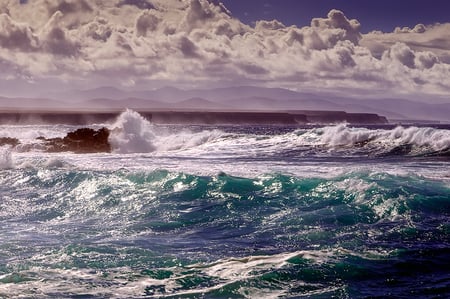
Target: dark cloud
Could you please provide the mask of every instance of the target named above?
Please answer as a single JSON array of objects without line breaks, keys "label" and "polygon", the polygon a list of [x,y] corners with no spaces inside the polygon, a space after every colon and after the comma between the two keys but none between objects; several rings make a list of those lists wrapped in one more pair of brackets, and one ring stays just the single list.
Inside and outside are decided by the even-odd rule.
[{"label": "dark cloud", "polygon": [[214,14],[209,8],[210,7],[206,7],[199,1],[201,0],[190,0],[190,4],[187,11],[186,17],[187,25],[193,27],[198,26],[196,25],[200,24],[206,20],[213,18]]},{"label": "dark cloud", "polygon": [[145,0],[123,0],[119,2],[118,7],[125,5],[135,6],[140,9],[145,10],[155,9],[156,8],[152,4]]},{"label": "dark cloud", "polygon": [[186,37],[182,37],[180,40],[180,49],[183,55],[187,58],[200,58],[200,55],[199,55],[197,46],[190,40]]},{"label": "dark cloud", "polygon": [[415,58],[417,67],[425,69],[429,69],[433,67],[435,64],[439,63],[439,58],[434,54],[430,52],[421,52],[417,53]]},{"label": "dark cloud", "polygon": [[304,35],[301,31],[296,28],[294,28],[290,30],[289,31],[286,35],[286,43],[290,46],[291,46],[296,42],[297,42],[302,45],[304,44]]},{"label": "dark cloud", "polygon": [[44,48],[49,52],[53,54],[67,56],[74,56],[78,54],[80,47],[80,45],[67,39],[65,33],[62,29],[58,28],[53,28],[47,35],[44,41]]},{"label": "dark cloud", "polygon": [[26,52],[32,51],[37,49],[38,44],[38,40],[29,27],[17,23],[12,20],[9,16],[5,14],[0,14],[0,47],[9,49],[14,50],[18,50]]},{"label": "dark cloud", "polygon": [[76,56],[82,46],[78,41],[74,41],[67,36],[67,30],[61,25],[63,16],[63,12],[57,10],[44,27],[42,33],[40,37],[40,42],[42,46],[41,50],[43,50],[52,54],[66,56]]},{"label": "dark cloud", "polygon": [[406,45],[402,43],[397,43],[385,54],[388,56],[392,59],[398,61],[409,68],[415,68],[415,53]]},{"label": "dark cloud", "polygon": [[147,33],[147,31],[155,31],[158,27],[159,24],[161,20],[156,16],[146,11],[145,12],[141,14],[138,18],[136,22],[136,32],[137,36],[145,36]]},{"label": "dark cloud", "polygon": [[57,5],[53,5],[49,6],[49,11],[50,15],[53,15],[56,11],[60,11],[64,14],[68,14],[82,12],[80,13],[92,12],[93,10],[91,6],[84,0],[62,0],[58,1]]},{"label": "dark cloud", "polygon": [[92,22],[87,25],[86,26],[86,35],[90,37],[95,40],[105,42],[110,38],[113,32],[114,28],[109,24],[107,20],[99,18],[97,18]]},{"label": "dark cloud", "polygon": [[256,75],[261,75],[268,74],[268,71],[264,68],[260,66],[253,64],[242,63],[237,66],[244,71],[249,74]]}]

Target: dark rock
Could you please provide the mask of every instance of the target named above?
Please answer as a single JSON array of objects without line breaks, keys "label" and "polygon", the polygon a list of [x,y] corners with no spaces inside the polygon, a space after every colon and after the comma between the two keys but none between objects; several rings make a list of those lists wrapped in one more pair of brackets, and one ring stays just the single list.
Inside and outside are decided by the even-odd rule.
[{"label": "dark rock", "polygon": [[103,128],[96,130],[89,128],[83,128],[77,130],[73,132],[69,132],[64,138],[50,138],[52,139],[38,138],[44,141],[47,152],[61,152],[68,151],[78,153],[88,153],[107,152],[111,152],[111,147],[108,141],[109,136],[110,132],[107,128]]},{"label": "dark rock", "polygon": [[0,146],[3,146],[8,145],[14,147],[21,143],[19,141],[17,138],[5,137],[0,137]]}]

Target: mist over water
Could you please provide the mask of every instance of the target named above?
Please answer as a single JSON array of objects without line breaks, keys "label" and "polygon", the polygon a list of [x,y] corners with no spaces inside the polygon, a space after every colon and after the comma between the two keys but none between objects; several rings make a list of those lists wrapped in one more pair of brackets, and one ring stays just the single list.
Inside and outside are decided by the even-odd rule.
[{"label": "mist over water", "polygon": [[0,297],[49,298],[64,297],[112,298],[288,298],[447,297],[450,293],[450,192],[449,127],[353,127],[346,125],[318,127],[202,127],[156,126],[132,111],[126,111],[114,123],[91,125],[95,128],[108,126],[113,153],[74,154],[70,153],[47,153],[34,145],[36,132],[45,136],[62,137],[79,126],[4,126],[1,131],[2,137],[19,137],[22,146],[0,148]]}]

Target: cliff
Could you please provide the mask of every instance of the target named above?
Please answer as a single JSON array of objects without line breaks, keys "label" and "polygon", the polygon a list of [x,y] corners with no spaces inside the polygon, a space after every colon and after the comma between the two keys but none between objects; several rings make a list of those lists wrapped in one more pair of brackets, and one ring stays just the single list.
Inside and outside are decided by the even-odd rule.
[{"label": "cliff", "polygon": [[[377,114],[363,113],[349,113],[342,111],[285,111],[273,112],[251,111],[173,111],[162,110],[158,111],[138,111],[141,115],[157,124],[202,124],[211,125],[232,124],[249,125],[262,124],[285,125],[308,124],[325,124],[340,123],[344,122],[354,124],[384,124],[388,122],[386,118]],[[0,124],[37,124],[41,123],[50,124],[61,124],[84,125],[94,123],[102,123],[114,121],[121,111],[96,112],[88,112],[84,111],[76,112],[49,112],[21,111],[19,112],[0,112]]]}]

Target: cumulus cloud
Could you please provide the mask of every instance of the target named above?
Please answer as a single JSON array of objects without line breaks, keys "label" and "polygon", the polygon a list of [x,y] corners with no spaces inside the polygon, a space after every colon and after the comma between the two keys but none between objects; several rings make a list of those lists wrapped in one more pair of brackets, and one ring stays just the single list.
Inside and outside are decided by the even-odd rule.
[{"label": "cumulus cloud", "polygon": [[32,51],[38,47],[38,39],[31,29],[26,24],[22,24],[18,23],[11,19],[10,15],[3,13],[5,14],[0,14],[0,45],[4,48],[12,50],[17,50],[21,51],[26,52]]},{"label": "cumulus cloud", "polygon": [[221,82],[248,82],[295,88],[325,88],[376,89],[396,92],[398,85],[404,92],[447,93],[450,86],[450,23],[428,26],[420,24],[412,28],[399,28],[391,33],[374,32],[367,34],[361,34],[358,20],[348,19],[342,11],[332,10],[324,18],[314,18],[308,27],[287,26],[277,20],[256,22],[254,26],[245,25],[237,19],[221,4],[205,0],[38,0],[23,3],[13,0],[5,0],[6,4],[0,10],[0,62],[9,73],[7,78],[48,78],[68,80],[104,81],[128,85],[132,82],[163,82],[167,85],[183,82],[194,85],[204,85]]},{"label": "cumulus cloud", "polygon": [[316,18],[312,20],[311,25],[312,28],[318,28],[322,30],[333,30],[335,35],[333,39],[340,39],[349,40],[356,44],[358,43],[361,37],[360,28],[360,23],[356,20],[348,20],[344,13],[338,10],[332,9],[328,14],[328,18]]},{"label": "cumulus cloud", "polygon": [[136,32],[137,36],[146,36],[148,31],[153,32],[157,30],[158,26],[161,21],[161,19],[156,16],[148,11],[145,11],[137,18],[136,23]]},{"label": "cumulus cloud", "polygon": [[374,56],[381,56],[383,52],[387,50],[395,44],[399,42],[406,44],[414,51],[431,51],[440,58],[442,62],[450,63],[450,23],[444,24],[436,24],[426,26],[422,24],[418,24],[413,28],[403,27],[405,28],[396,28],[393,32],[387,33],[379,32],[372,32],[364,35],[360,43],[371,50]]}]

